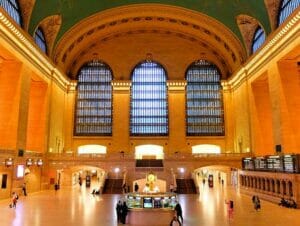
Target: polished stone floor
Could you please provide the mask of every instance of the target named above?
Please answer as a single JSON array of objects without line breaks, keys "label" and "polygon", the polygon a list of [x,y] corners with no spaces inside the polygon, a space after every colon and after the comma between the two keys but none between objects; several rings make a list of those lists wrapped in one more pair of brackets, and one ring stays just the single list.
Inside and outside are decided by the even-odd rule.
[{"label": "polished stone floor", "polygon": [[[0,200],[0,226],[67,226],[71,225],[82,226],[111,226],[118,225],[115,213],[115,204],[122,195],[106,195],[94,196],[90,194],[90,190],[84,188],[74,187],[70,188],[63,188],[56,192],[52,190],[31,194],[26,197],[21,196],[15,210],[8,207],[10,200]],[[300,226],[300,210],[284,208],[272,203],[262,200],[262,207],[261,211],[256,212],[253,207],[250,197],[239,193],[239,191],[231,187],[227,187],[217,186],[213,188],[208,188],[207,184],[198,195],[179,195],[179,200],[183,208],[184,226],[285,226]],[[232,217],[228,217],[227,207],[224,202],[229,199],[234,200],[234,212]],[[158,223],[150,226],[167,225]],[[143,224],[148,221],[145,217]]]}]

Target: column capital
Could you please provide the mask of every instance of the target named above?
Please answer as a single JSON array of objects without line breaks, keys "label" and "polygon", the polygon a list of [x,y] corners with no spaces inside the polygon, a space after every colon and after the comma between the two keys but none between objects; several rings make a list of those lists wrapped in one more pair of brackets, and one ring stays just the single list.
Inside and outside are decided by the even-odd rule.
[{"label": "column capital", "polygon": [[128,91],[130,90],[131,82],[130,80],[113,80],[111,83],[114,91]]},{"label": "column capital", "polygon": [[171,91],[185,91],[185,87],[187,83],[186,80],[168,80],[167,82],[168,90]]}]

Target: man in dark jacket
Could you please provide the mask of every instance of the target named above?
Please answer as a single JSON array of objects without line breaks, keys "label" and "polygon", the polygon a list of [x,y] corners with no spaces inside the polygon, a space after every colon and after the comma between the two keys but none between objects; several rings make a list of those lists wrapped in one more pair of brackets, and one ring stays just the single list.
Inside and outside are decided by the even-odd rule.
[{"label": "man in dark jacket", "polygon": [[181,220],[181,225],[183,223],[182,210],[180,203],[178,202],[175,207],[174,209],[176,212],[178,220],[179,220],[180,217]]},{"label": "man in dark jacket", "polygon": [[126,203],[124,200],[121,210],[121,223],[126,224],[126,217],[128,212],[128,208]]},{"label": "man in dark jacket", "polygon": [[122,208],[122,204],[120,200],[119,200],[116,206],[117,219],[118,223],[121,221],[121,216]]}]

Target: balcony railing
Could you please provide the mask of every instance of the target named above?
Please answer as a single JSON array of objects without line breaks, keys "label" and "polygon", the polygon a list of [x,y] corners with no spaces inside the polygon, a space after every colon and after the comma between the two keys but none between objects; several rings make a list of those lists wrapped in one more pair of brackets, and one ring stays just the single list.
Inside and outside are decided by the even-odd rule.
[{"label": "balcony railing", "polygon": [[[46,155],[49,160],[95,160],[100,161],[98,160],[109,161],[126,161],[135,160],[135,154],[121,153],[98,154],[82,154],[78,155],[77,153],[47,153]],[[189,161],[203,159],[208,159],[206,158],[213,159],[227,158],[232,159],[240,159],[244,157],[249,157],[253,155],[250,153],[232,153],[210,154],[202,154],[180,153],[175,153],[173,154],[165,154],[163,160]]]}]

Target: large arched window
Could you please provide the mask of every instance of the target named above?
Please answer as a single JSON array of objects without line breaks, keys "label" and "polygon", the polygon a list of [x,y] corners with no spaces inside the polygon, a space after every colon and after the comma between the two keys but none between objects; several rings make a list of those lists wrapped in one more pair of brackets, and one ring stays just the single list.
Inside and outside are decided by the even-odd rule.
[{"label": "large arched window", "polygon": [[20,9],[18,3],[18,1],[14,0],[0,0],[0,6],[4,8],[4,9],[10,16],[15,22],[21,26],[21,16]]},{"label": "large arched window", "polygon": [[266,36],[265,38],[265,33],[263,29],[259,26],[258,27],[255,32],[253,37],[252,46],[252,53],[255,53],[260,46],[264,43]]},{"label": "large arched window", "polygon": [[166,72],[163,67],[159,64],[155,62],[151,61],[144,61],[136,66],[133,71],[132,76],[131,98],[130,121],[130,134],[134,136],[159,136],[168,135],[168,117],[167,94],[167,88],[166,83],[167,77]]},{"label": "large arched window", "polygon": [[109,66],[99,61],[94,61],[89,63],[88,63],[82,67],[78,75],[77,94],[77,99],[75,115],[75,135],[112,135],[112,86],[111,88],[112,73]]},{"label": "large arched window", "polygon": [[35,42],[44,53],[47,53],[47,49],[46,42],[43,30],[39,27],[36,31],[34,35],[34,38]]},{"label": "large arched window", "polygon": [[280,6],[278,17],[278,25],[282,24],[286,19],[296,8],[300,6],[300,0],[282,0]]},{"label": "large arched window", "polygon": [[207,61],[203,60],[195,61],[187,70],[186,75],[187,84],[186,99],[186,132],[188,136],[219,136],[224,135],[224,125],[223,104],[222,89],[220,79],[220,75],[219,71],[215,65]]}]

